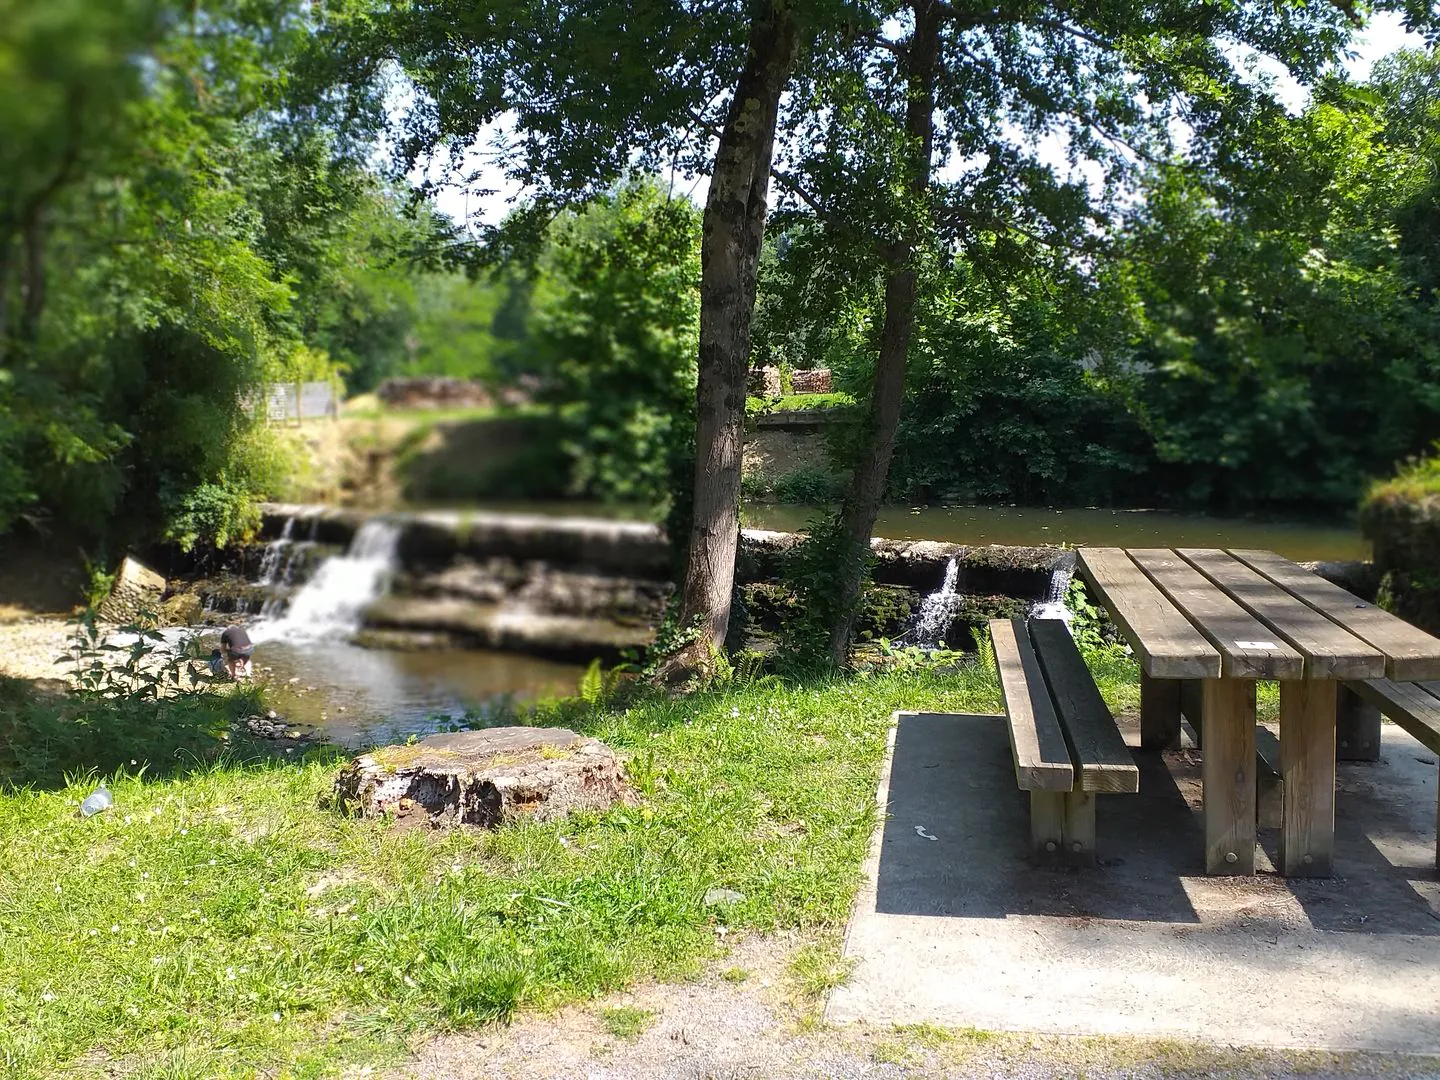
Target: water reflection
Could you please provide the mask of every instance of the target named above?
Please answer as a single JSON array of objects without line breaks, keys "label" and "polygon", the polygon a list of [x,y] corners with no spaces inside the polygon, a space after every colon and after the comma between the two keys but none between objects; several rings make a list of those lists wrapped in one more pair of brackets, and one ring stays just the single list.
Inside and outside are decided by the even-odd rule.
[{"label": "water reflection", "polygon": [[274,641],[258,644],[254,653],[257,682],[266,688],[267,701],[280,713],[293,721],[316,725],[330,739],[347,747],[400,740],[409,734],[434,732],[444,717],[459,717],[470,710],[484,713],[506,698],[525,699],[572,694],[583,670],[577,666],[518,655],[469,650],[392,651],[359,647],[339,642],[297,645]]}]

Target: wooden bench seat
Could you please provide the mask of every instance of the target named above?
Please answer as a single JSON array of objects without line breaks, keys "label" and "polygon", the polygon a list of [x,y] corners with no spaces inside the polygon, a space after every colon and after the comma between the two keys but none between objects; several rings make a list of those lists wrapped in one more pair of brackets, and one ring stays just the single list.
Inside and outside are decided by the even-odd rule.
[{"label": "wooden bench seat", "polygon": [[[1378,708],[1382,714],[1390,719],[1434,753],[1440,756],[1440,683],[1425,682],[1417,683],[1397,682],[1387,678],[1348,681],[1344,684],[1361,699]],[[1437,797],[1436,867],[1440,869],[1440,797]]]},{"label": "wooden bench seat", "polygon": [[990,630],[1004,700],[1018,787],[1031,795],[1031,848],[1042,858],[1062,853],[1076,864],[1093,863],[1095,856],[1095,796],[1104,793],[1133,793],[1138,791],[1138,770],[1120,732],[1063,623],[1055,620],[1035,620],[1028,625],[1019,620],[992,620]]}]

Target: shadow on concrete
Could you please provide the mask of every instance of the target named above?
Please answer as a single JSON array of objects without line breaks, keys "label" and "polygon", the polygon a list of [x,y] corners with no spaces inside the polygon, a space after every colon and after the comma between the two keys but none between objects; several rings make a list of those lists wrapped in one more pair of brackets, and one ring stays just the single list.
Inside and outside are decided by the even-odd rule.
[{"label": "shadow on concrete", "polygon": [[[1435,763],[1402,732],[1387,728],[1383,760],[1377,764],[1341,764],[1337,793],[1336,878],[1289,880],[1267,872],[1250,879],[1208,879],[1204,876],[1199,753],[1134,754],[1141,773],[1139,794],[1102,796],[1098,808],[1099,865],[1081,870],[1037,866],[1028,857],[1028,795],[1018,790],[1003,716],[922,713],[901,715],[896,731],[877,875],[876,911],[882,914],[987,918],[1027,915],[1182,924],[1257,918],[1287,893],[1316,930],[1360,933],[1440,936],[1440,885],[1434,865]],[[1278,860],[1279,830],[1263,830],[1259,844],[1273,866]],[[1206,904],[1204,919],[1195,904]]]},{"label": "shadow on concrete", "polygon": [[[1333,932],[1440,936],[1440,884],[1434,862],[1433,827],[1436,797],[1434,756],[1400,729],[1387,724],[1382,730],[1382,754],[1379,762],[1341,762],[1337,771],[1335,858],[1336,876],[1328,879],[1291,879],[1286,883],[1315,929]],[[1260,836],[1260,844],[1273,861],[1278,858],[1279,830],[1266,830]]]},{"label": "shadow on concrete", "polygon": [[1142,771],[1140,795],[1102,796],[1098,809],[1100,865],[1090,870],[1054,869],[1033,865],[1028,857],[1028,794],[1017,790],[1004,717],[957,714],[907,714],[900,717],[890,775],[888,815],[882,836],[877,886],[877,911],[888,914],[999,918],[1009,915],[1044,915],[1074,918],[1199,923],[1180,877],[1197,871],[1203,843],[1199,823],[1161,762],[1137,754]]}]

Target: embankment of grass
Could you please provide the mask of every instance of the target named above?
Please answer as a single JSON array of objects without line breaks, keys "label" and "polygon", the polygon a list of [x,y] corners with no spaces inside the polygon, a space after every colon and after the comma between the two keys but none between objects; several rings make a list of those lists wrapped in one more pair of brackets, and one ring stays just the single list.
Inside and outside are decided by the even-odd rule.
[{"label": "embankment of grass", "polygon": [[[376,822],[345,819],[323,806],[335,770],[334,756],[318,750],[302,760],[184,757],[162,778],[125,763],[111,779],[115,808],[88,820],[75,812],[92,780],[0,792],[0,1072],[14,1078],[125,1071],[165,1076],[326,1075],[344,1066],[397,1060],[417,1035],[504,1018],[518,1007],[544,1007],[617,989],[638,976],[682,977],[719,953],[719,927],[816,929],[840,925],[848,913],[875,816],[874,793],[891,713],[896,709],[999,710],[998,692],[987,668],[976,664],[957,672],[924,671],[785,686],[773,681],[715,690],[684,699],[649,698],[615,711],[569,702],[538,718],[595,734],[626,754],[642,801],[634,807],[492,832],[395,830]],[[718,886],[744,896],[723,908],[705,906],[705,893]]]}]

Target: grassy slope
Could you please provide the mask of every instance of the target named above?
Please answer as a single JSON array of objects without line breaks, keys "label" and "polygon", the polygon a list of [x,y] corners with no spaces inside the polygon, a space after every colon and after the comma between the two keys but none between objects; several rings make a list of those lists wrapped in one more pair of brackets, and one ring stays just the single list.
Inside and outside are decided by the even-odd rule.
[{"label": "grassy slope", "polygon": [[[118,777],[113,811],[82,822],[74,810],[90,784],[0,794],[0,1064],[5,1077],[50,1076],[68,1066],[84,1073],[114,1058],[151,1063],[165,1075],[241,1075],[276,1067],[299,1076],[328,1074],[342,1064],[399,1057],[408,1037],[613,989],[640,975],[681,976],[717,952],[716,921],[752,928],[834,926],[847,916],[874,816],[873,796],[890,714],[896,708],[996,711],[1000,701],[990,673],[977,665],[955,675],[924,672],[794,686],[743,685],[678,701],[648,700],[619,713],[568,705],[549,718],[593,733],[632,756],[632,772],[645,797],[640,807],[494,833],[393,831],[375,823],[346,820],[322,808],[334,761],[213,763],[174,778]],[[718,885],[746,898],[723,913],[703,905],[705,892]]]}]

